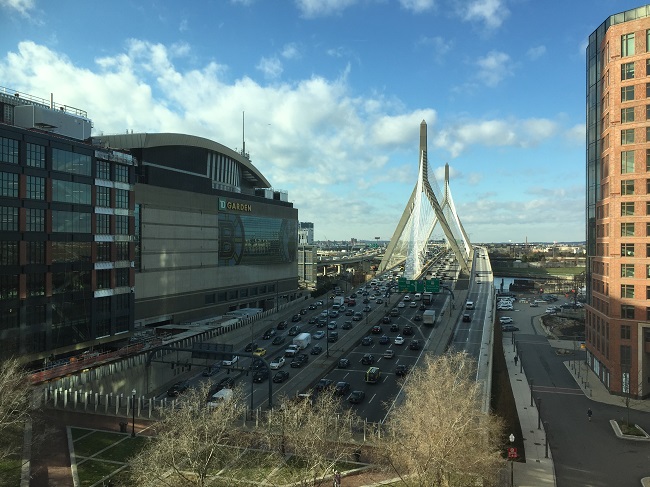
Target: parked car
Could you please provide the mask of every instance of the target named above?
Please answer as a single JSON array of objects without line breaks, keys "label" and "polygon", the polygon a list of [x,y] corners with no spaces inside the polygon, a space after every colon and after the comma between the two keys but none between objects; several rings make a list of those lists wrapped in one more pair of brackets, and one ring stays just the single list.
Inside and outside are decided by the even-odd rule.
[{"label": "parked car", "polygon": [[503,325],[508,324],[512,324],[513,323],[513,319],[511,317],[503,316],[505,317],[500,317],[499,322]]},{"label": "parked car", "polygon": [[274,383],[281,383],[285,381],[285,380],[289,378],[289,372],[282,370],[280,370],[274,375],[273,380]]},{"label": "parked car", "polygon": [[502,332],[508,332],[519,331],[519,328],[514,325],[508,324],[506,325],[502,325]]}]

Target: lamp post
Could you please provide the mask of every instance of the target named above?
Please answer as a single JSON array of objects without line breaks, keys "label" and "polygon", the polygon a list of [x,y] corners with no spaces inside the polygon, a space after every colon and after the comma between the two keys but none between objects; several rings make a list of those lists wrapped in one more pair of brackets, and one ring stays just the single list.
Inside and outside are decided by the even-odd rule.
[{"label": "lamp post", "polygon": [[135,437],[135,407],[136,389],[132,389],[132,428],[131,437]]},{"label": "lamp post", "polygon": [[[514,487],[514,458],[510,458],[511,467],[510,486]],[[509,439],[511,446],[514,442],[515,438],[514,434],[509,434]]]}]

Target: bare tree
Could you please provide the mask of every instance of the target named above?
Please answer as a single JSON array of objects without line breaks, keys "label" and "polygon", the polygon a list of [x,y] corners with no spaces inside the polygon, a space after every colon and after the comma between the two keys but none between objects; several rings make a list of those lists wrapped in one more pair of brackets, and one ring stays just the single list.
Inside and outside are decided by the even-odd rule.
[{"label": "bare tree", "polygon": [[500,451],[503,440],[503,434],[500,419],[481,412],[481,386],[475,381],[475,365],[464,353],[430,358],[426,356],[424,366],[413,370],[405,383],[403,402],[392,411],[386,424],[387,433],[380,442],[378,452],[379,461],[400,477],[406,485],[451,487],[470,485],[475,481],[481,480],[486,485],[494,483],[503,464]]},{"label": "bare tree", "polygon": [[222,481],[216,478],[225,471],[228,478],[236,477],[239,460],[248,444],[249,437],[237,430],[238,422],[246,412],[239,390],[234,390],[232,396],[213,405],[206,404],[210,385],[204,384],[200,387],[189,391],[183,395],[177,407],[166,411],[162,419],[155,428],[155,434],[148,445],[131,460],[129,485],[152,486],[194,486],[221,485]]},{"label": "bare tree", "polygon": [[21,451],[22,445],[22,433],[25,422],[31,419],[31,415],[34,411],[35,405],[31,399],[32,395],[32,387],[27,374],[16,359],[9,359],[0,363],[0,407],[0,436],[4,441],[0,442],[0,463],[5,459]]}]

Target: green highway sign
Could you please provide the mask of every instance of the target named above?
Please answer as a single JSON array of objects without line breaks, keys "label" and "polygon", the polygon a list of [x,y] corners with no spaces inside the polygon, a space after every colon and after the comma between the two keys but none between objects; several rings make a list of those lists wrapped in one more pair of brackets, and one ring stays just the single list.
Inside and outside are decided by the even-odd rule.
[{"label": "green highway sign", "polygon": [[408,292],[412,293],[419,292],[417,293],[428,292],[436,293],[440,292],[440,283],[439,279],[423,280],[409,280],[405,278],[398,278],[398,292]]}]

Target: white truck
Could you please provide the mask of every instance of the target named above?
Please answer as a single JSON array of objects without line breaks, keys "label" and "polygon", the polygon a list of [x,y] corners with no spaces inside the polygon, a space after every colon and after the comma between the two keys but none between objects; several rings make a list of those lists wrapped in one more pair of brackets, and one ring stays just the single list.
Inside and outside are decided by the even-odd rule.
[{"label": "white truck", "polygon": [[425,310],[422,316],[422,323],[427,326],[431,326],[431,327],[435,326],[435,321],[436,317],[435,314],[435,310]]},{"label": "white truck", "polygon": [[303,350],[309,346],[311,342],[311,334],[309,333],[299,333],[293,340],[293,345],[295,345],[300,348],[299,349]]},{"label": "white truck", "polygon": [[344,304],[344,297],[340,296],[336,296],[338,297],[334,297],[333,302],[334,305],[338,305],[339,307]]}]

